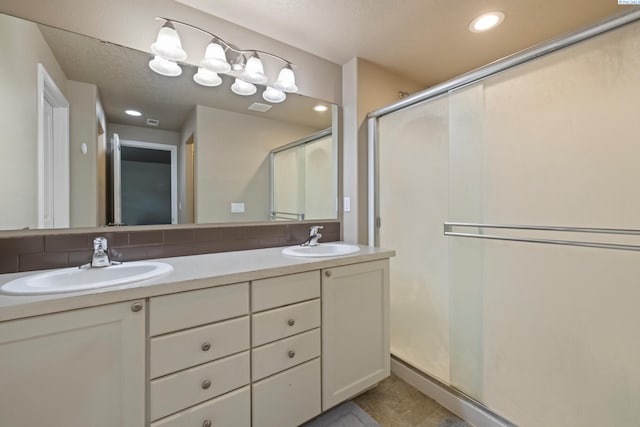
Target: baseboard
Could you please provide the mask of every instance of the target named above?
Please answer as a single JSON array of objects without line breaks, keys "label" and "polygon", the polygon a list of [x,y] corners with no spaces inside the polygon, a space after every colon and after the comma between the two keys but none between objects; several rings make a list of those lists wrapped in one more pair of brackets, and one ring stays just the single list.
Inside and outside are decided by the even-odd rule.
[{"label": "baseboard", "polygon": [[441,405],[458,416],[476,427],[514,427],[514,424],[492,413],[487,409],[470,399],[441,383],[437,380],[419,371],[397,358],[392,356],[391,361],[391,372],[429,397],[433,399]]}]

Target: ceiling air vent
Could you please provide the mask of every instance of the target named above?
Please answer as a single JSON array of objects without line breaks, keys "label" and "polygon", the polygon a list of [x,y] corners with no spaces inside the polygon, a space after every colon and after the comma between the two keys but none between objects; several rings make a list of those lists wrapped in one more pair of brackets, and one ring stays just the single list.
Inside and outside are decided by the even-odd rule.
[{"label": "ceiling air vent", "polygon": [[254,111],[262,112],[266,112],[272,108],[272,106],[271,105],[255,102],[249,106],[248,109]]},{"label": "ceiling air vent", "polygon": [[152,126],[157,127],[159,124],[159,120],[155,119],[146,118],[146,123],[148,126]]}]

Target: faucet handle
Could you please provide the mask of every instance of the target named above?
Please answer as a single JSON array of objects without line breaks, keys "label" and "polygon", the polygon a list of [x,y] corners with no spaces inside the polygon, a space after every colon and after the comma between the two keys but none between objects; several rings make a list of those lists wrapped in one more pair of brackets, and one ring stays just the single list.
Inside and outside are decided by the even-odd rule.
[{"label": "faucet handle", "polygon": [[319,229],[323,229],[323,226],[322,226],[315,225],[310,227],[310,236],[317,235]]},{"label": "faucet handle", "polygon": [[98,250],[106,251],[108,248],[108,243],[106,238],[104,237],[98,237],[93,240],[94,251],[100,251]]}]

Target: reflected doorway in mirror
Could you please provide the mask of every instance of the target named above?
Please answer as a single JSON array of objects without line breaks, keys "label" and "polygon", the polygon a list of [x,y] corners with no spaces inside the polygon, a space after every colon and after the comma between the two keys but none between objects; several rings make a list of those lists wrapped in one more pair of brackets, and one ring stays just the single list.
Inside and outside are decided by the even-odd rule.
[{"label": "reflected doorway in mirror", "polygon": [[163,224],[176,224],[178,215],[178,183],[177,146],[165,144],[126,140],[121,140],[118,134],[114,134],[113,139],[114,225],[140,225]]}]

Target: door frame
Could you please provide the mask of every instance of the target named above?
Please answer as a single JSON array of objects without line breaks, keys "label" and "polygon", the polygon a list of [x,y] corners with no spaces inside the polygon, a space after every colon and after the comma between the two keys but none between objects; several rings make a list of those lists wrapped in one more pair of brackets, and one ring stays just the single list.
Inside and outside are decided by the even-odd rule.
[{"label": "door frame", "polygon": [[[38,228],[68,228],[70,224],[70,160],[69,137],[69,103],[43,65],[38,62],[37,67],[37,110],[38,144],[37,148],[38,158],[38,198],[37,202],[38,210]],[[44,104],[46,100],[53,108],[53,140],[49,150],[45,150],[45,121]],[[54,166],[49,170],[49,174],[45,174],[45,163]],[[46,200],[51,202],[47,205]]]},{"label": "door frame", "polygon": [[119,141],[119,147],[129,147],[155,150],[168,151],[171,153],[171,224],[178,224],[178,187],[177,178],[178,174],[177,169],[177,146],[175,145],[154,143],[121,139]]}]

